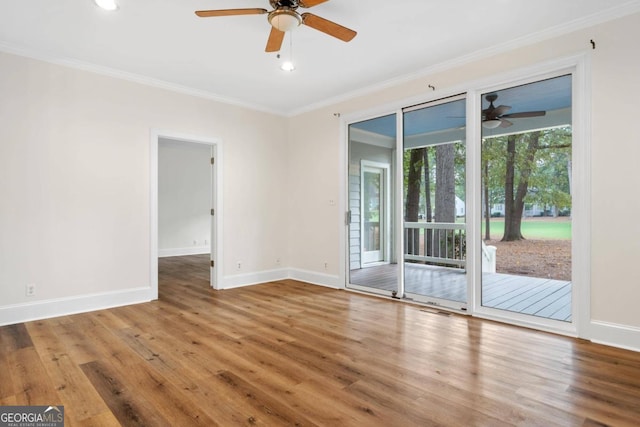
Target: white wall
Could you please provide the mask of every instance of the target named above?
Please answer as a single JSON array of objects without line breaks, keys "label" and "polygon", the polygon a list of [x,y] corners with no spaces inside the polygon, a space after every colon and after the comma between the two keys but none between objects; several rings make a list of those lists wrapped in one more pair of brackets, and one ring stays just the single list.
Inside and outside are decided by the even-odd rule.
[{"label": "white wall", "polygon": [[[0,53],[0,287],[0,324],[150,298],[149,143],[150,128],[220,139],[224,146],[224,235],[222,288],[287,274],[313,282],[338,287],[344,283],[344,242],[340,242],[344,221],[342,165],[346,155],[342,146],[341,120],[334,113],[346,114],[424,94],[425,101],[450,88],[494,75],[580,53],[591,57],[590,89],[592,94],[591,231],[591,338],[640,349],[640,313],[636,306],[640,298],[640,269],[634,267],[640,255],[640,224],[628,213],[640,211],[635,172],[640,152],[640,131],[635,121],[640,115],[640,56],[636,54],[640,30],[640,15],[637,14],[488,58],[437,69],[425,76],[289,119],[25,58]],[[25,297],[25,284],[36,283],[37,296]],[[589,39],[594,39],[598,48],[592,51]],[[437,88],[437,92],[426,91],[429,83]]]},{"label": "white wall", "polygon": [[211,232],[212,184],[211,178],[212,168],[210,160],[212,156],[212,148],[208,145],[160,139],[158,153],[158,244],[159,256],[171,256],[210,253]]},{"label": "white wall", "polygon": [[[287,265],[286,119],[277,116],[9,54],[0,53],[0,232],[0,324],[76,311],[147,300],[151,297],[150,244],[150,134],[152,129],[219,139],[224,147],[223,191],[225,227],[222,254],[223,287],[260,278],[262,273],[276,268],[273,257],[280,256],[282,265]],[[25,285],[36,284],[36,297],[25,296]],[[236,261],[242,261],[242,270],[236,268]]]},{"label": "white wall", "polygon": [[[640,349],[640,311],[636,308],[640,297],[640,269],[634,267],[640,257],[640,224],[628,212],[640,212],[640,198],[636,197],[638,180],[634,173],[640,153],[640,129],[636,124],[640,111],[640,57],[637,53],[637,42],[640,38],[640,14],[627,17],[480,60],[440,69],[417,79],[385,88],[370,94],[296,116],[289,123],[290,193],[295,203],[289,203],[292,215],[289,230],[289,244],[291,248],[310,248],[291,251],[291,265],[294,271],[321,272],[326,278],[326,284],[341,283],[344,279],[343,265],[339,264],[337,248],[344,249],[340,244],[340,230],[344,228],[341,209],[326,204],[327,199],[339,196],[342,190],[340,163],[344,156],[339,122],[333,113],[346,115],[411,98],[415,101],[418,95],[423,94],[425,100],[432,99],[452,88],[457,88],[497,75],[576,54],[587,54],[592,65],[588,89],[592,95],[590,136],[592,145],[591,178],[591,228],[592,244],[589,267],[591,275],[591,316],[588,334],[595,340]],[[320,260],[329,260],[329,270],[321,269]],[[304,233],[297,232],[308,223],[325,226],[306,227]],[[438,92],[427,91],[427,84],[435,86]],[[597,49],[591,50],[590,39],[596,41]],[[317,159],[310,166],[309,159]]]}]

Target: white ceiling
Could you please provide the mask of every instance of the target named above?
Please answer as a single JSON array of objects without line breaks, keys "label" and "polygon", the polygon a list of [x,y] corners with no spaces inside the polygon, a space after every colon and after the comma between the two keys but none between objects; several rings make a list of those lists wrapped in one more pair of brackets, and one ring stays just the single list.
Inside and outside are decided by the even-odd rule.
[{"label": "white ceiling", "polygon": [[[356,30],[358,34],[352,42],[344,43],[304,25],[293,32],[293,53],[297,68],[293,73],[281,72],[276,54],[264,52],[270,28],[266,15],[200,18],[193,14],[195,10],[238,8],[271,8],[267,0],[119,0],[120,9],[116,12],[106,12],[96,7],[92,0],[4,0],[0,17],[0,50],[25,55],[171,88],[279,114],[290,115],[379,87],[390,82],[419,75],[434,66],[461,59],[482,56],[628,14],[640,11],[640,0],[442,0],[438,1],[424,0],[332,0],[301,12],[310,12]],[[290,44],[287,35],[281,52],[286,56]]]}]

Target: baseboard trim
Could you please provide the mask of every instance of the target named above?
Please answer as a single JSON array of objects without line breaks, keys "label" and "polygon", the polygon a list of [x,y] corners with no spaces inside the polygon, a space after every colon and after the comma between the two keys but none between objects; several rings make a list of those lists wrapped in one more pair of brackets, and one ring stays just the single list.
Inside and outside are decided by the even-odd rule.
[{"label": "baseboard trim", "polygon": [[227,276],[223,277],[223,284],[219,289],[230,289],[288,279],[296,280],[315,285],[323,286],[335,289],[342,289],[343,287],[339,277],[315,272],[297,269],[278,269],[252,273],[242,274]]},{"label": "baseboard trim", "polygon": [[312,284],[317,285],[323,286],[335,289],[343,289],[345,284],[341,282],[339,276],[325,274],[306,270],[296,269],[289,269],[289,278],[292,279]]},{"label": "baseboard trim", "polygon": [[[129,305],[147,302],[155,299],[148,286],[126,290],[39,301],[0,307],[0,326],[70,315]],[[279,269],[252,273],[228,276],[224,278],[222,289],[230,289],[270,282],[287,279],[291,279],[315,285],[336,289],[342,289],[343,287],[339,277],[300,269]],[[600,321],[590,321],[590,340],[595,343],[640,352],[640,328],[636,327]]]},{"label": "baseboard trim", "polygon": [[230,289],[253,285],[276,281],[289,278],[288,269],[276,269],[274,270],[270,270],[252,273],[224,276],[222,285],[218,289]]},{"label": "baseboard trim", "polygon": [[590,328],[591,341],[595,343],[616,347],[633,351],[640,352],[640,328],[630,326],[598,321],[591,321]]},{"label": "baseboard trim", "polygon": [[149,287],[141,287],[127,290],[53,299],[0,307],[0,326],[70,315],[147,302],[154,300]]},{"label": "baseboard trim", "polygon": [[195,246],[193,247],[180,248],[158,249],[158,257],[161,258],[165,257],[182,256],[190,255],[209,254],[212,252],[209,246]]}]

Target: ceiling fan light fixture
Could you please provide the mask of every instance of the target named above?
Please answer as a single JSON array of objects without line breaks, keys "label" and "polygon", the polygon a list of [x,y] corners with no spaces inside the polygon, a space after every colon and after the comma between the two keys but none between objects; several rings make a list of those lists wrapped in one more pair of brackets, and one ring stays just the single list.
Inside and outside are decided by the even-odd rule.
[{"label": "ceiling fan light fixture", "polygon": [[285,32],[292,30],[298,27],[302,23],[302,19],[300,15],[295,11],[290,9],[277,9],[271,12],[268,17],[269,23],[275,28],[280,31]]},{"label": "ceiling fan light fixture", "polygon": [[281,70],[288,72],[291,72],[295,70],[295,65],[290,61],[285,61],[280,65]]},{"label": "ceiling fan light fixture", "polygon": [[116,1],[117,0],[94,0],[97,6],[98,6],[102,9],[108,11],[114,11],[118,9],[118,5]]},{"label": "ceiling fan light fixture", "polygon": [[486,120],[482,122],[482,126],[487,129],[494,129],[500,126],[501,124],[501,120],[497,119],[489,119],[491,120]]}]

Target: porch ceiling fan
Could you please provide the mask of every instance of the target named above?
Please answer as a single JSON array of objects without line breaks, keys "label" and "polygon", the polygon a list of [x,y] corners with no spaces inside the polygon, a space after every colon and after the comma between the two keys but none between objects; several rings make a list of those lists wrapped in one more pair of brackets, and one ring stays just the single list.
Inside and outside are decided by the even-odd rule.
[{"label": "porch ceiling fan", "polygon": [[495,93],[485,95],[485,99],[489,102],[489,107],[483,110],[482,111],[482,126],[489,129],[493,129],[499,127],[505,128],[514,125],[509,119],[536,117],[545,116],[547,111],[532,111],[507,114],[511,110],[511,106],[502,105],[495,107],[493,103],[497,100],[498,95]]},{"label": "porch ceiling fan", "polygon": [[308,8],[327,2],[329,0],[268,0],[273,10],[269,11],[267,9],[257,8],[206,10],[196,11],[195,14],[200,17],[214,17],[244,15],[254,15],[267,14],[268,20],[272,27],[267,43],[265,52],[275,52],[280,50],[284,37],[286,31],[290,31],[301,25],[305,25],[343,41],[347,42],[353,39],[357,33],[353,30],[316,15],[307,12],[300,14],[297,10],[299,7]]}]

